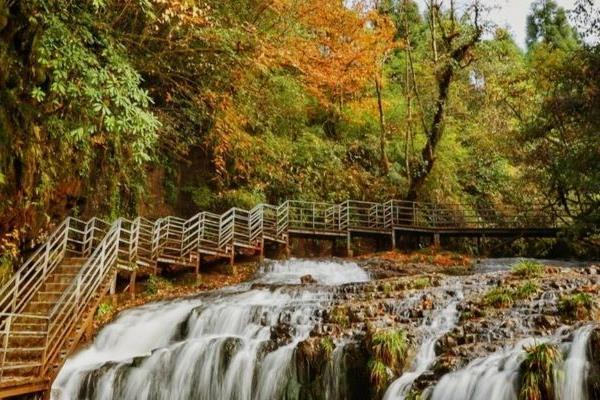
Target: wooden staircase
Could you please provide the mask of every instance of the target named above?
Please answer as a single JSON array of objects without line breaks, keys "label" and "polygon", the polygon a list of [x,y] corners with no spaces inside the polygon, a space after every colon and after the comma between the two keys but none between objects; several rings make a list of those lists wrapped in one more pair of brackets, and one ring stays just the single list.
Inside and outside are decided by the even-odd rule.
[{"label": "wooden staircase", "polygon": [[40,372],[44,365],[45,357],[48,320],[51,311],[55,306],[66,288],[70,286],[86,259],[81,257],[69,257],[64,259],[53,271],[49,273],[40,288],[24,306],[22,312],[12,318],[10,322],[10,334],[0,333],[0,342],[2,346],[0,353],[3,362],[2,375],[0,383],[0,388],[9,387],[28,380],[33,376],[40,376]]}]

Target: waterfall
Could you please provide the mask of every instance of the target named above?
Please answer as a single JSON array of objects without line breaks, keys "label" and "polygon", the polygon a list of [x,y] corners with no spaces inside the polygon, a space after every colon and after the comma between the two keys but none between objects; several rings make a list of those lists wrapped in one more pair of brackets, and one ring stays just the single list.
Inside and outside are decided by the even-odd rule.
[{"label": "waterfall", "polygon": [[324,379],[325,382],[324,386],[325,390],[324,396],[324,400],[342,400],[347,398],[346,389],[345,362],[344,354],[346,345],[346,343],[340,343],[335,348],[325,370]]},{"label": "waterfall", "polygon": [[558,375],[557,379],[558,383],[556,387],[557,400],[584,400],[588,398],[587,391],[585,387],[585,378],[587,377],[590,366],[587,357],[587,347],[590,336],[594,328],[594,325],[588,325],[579,329],[574,333],[572,343],[563,364],[562,369],[563,373]]},{"label": "waterfall", "polygon": [[447,306],[440,310],[435,311],[430,320],[424,321],[422,328],[425,335],[410,370],[404,373],[389,386],[384,396],[383,400],[403,400],[408,393],[414,381],[426,371],[436,358],[435,349],[435,345],[439,338],[452,329],[456,324],[458,317],[457,305],[462,297],[462,292],[457,291],[457,295],[453,298]]},{"label": "waterfall", "polygon": [[[488,356],[476,359],[461,370],[444,375],[434,388],[430,400],[517,400],[519,388],[519,369],[524,356],[524,349],[530,345],[550,341],[558,344],[561,339],[561,332],[554,336],[543,338],[529,338],[521,341],[513,347],[499,351]],[[584,384],[587,373],[588,363],[586,355],[587,342],[594,325],[589,325],[578,329],[574,332],[572,342],[565,345],[567,355],[563,364],[559,366],[558,376],[565,376],[556,382],[557,400],[588,400]]]},{"label": "waterfall", "polygon": [[[292,285],[251,289],[249,283],[232,289],[218,291],[202,297],[181,301],[155,303],[124,312],[118,319],[103,329],[91,345],[67,360],[52,387],[52,398],[56,400],[81,399],[133,399],[270,400],[283,397],[291,372],[293,355],[297,344],[308,337],[311,330],[320,320],[320,311],[332,300],[332,293],[323,286],[308,288]],[[302,275],[310,274],[322,285],[369,281],[369,275],[354,263],[299,261],[294,260],[270,265],[256,281],[261,283],[298,284]],[[341,362],[340,353],[333,354]]]}]

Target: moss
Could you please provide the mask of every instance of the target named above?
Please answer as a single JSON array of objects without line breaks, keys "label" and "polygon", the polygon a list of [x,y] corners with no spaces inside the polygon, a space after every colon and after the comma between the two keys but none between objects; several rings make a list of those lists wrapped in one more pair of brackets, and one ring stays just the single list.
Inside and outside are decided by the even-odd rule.
[{"label": "moss", "polygon": [[521,364],[520,369],[521,374],[520,383],[519,400],[554,400],[555,387],[554,378],[556,365],[561,362],[562,356],[559,349],[556,345],[548,343],[542,343],[525,348],[525,357]]},{"label": "moss", "polygon": [[392,291],[392,285],[388,282],[384,282],[382,286],[382,290],[385,295],[389,295]]},{"label": "moss", "polygon": [[114,310],[114,309],[113,305],[109,302],[102,302],[98,307],[96,311],[96,317],[100,319],[101,319],[111,314]]},{"label": "moss", "polygon": [[543,273],[543,265],[538,262],[530,260],[521,260],[515,264],[511,267],[511,271],[513,275],[523,278],[532,278],[541,276]]},{"label": "moss", "polygon": [[425,398],[422,393],[413,389],[413,390],[410,391],[405,398],[407,400],[424,400]]},{"label": "moss", "polygon": [[590,316],[590,312],[594,305],[594,301],[591,295],[587,293],[578,292],[570,295],[564,296],[561,297],[558,303],[558,310],[561,315],[567,318],[574,319],[584,319]]}]

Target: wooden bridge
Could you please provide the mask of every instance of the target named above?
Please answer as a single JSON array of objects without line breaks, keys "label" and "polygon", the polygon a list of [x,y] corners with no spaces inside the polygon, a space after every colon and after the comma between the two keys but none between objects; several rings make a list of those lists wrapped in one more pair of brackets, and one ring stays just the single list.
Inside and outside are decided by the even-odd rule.
[{"label": "wooden bridge", "polygon": [[411,202],[391,200],[385,203],[349,201],[340,204],[288,201],[279,206],[261,204],[250,210],[233,208],[222,214],[201,212],[188,219],[169,216],[152,221],[141,217],[132,220],[124,218],[109,222],[96,218],[85,221],[70,217],[63,221],[48,238],[0,290],[0,398],[29,393],[47,393],[50,385],[66,358],[73,352],[92,325],[94,313],[102,298],[115,287],[117,270],[128,270],[134,278],[139,268],[149,268],[155,271],[159,262],[192,266],[198,271],[203,255],[226,257],[232,264],[237,250],[245,249],[263,254],[266,241],[288,246],[290,236],[346,238],[350,255],[352,236],[363,235],[388,237],[393,247],[398,234],[423,234],[438,238],[442,235],[486,236],[552,236],[568,222],[538,207],[502,211],[472,208],[463,205]]}]

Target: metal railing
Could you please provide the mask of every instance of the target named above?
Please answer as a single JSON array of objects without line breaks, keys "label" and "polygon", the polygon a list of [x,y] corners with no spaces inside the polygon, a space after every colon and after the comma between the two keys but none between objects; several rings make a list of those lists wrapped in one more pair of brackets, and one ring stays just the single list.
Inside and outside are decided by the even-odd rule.
[{"label": "metal railing", "polygon": [[[203,211],[187,219],[167,217],[151,221],[141,217],[131,220],[120,218],[111,223],[95,218],[85,221],[74,218],[66,218],[0,290],[0,335],[2,350],[0,357],[0,380],[11,368],[6,358],[15,318],[32,318],[44,322],[45,344],[42,359],[34,365],[39,366],[40,374],[45,374],[90,306],[100,287],[104,287],[113,269],[118,266],[134,269],[140,266],[155,266],[159,260],[177,261],[190,260],[202,253],[232,257],[236,247],[260,248],[266,240],[287,242],[290,233],[319,233],[344,235],[352,231],[392,233],[394,229],[478,229],[558,227],[563,219],[541,207],[493,209],[461,204],[441,204],[392,200],[382,203],[349,200],[339,204],[290,200],[280,205],[259,204],[250,210],[232,208],[221,215]],[[25,312],[27,306],[67,255],[82,258],[83,262],[76,275],[46,315],[33,315]]]}]

